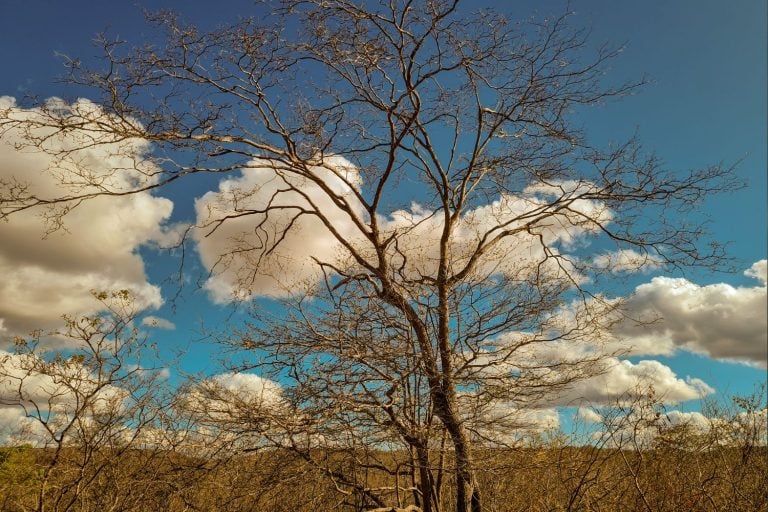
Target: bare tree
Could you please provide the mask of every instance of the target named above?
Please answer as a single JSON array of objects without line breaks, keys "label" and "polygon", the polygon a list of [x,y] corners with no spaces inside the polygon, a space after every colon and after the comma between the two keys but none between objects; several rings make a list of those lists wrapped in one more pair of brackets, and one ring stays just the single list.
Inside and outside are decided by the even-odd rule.
[{"label": "bare tree", "polygon": [[[429,459],[429,444],[444,431],[452,460],[457,512],[483,510],[473,446],[490,437],[507,416],[499,407],[524,408],[584,376],[601,370],[599,343],[621,304],[589,290],[588,283],[606,269],[572,244],[585,237],[597,238],[631,260],[632,265],[711,265],[721,257],[718,247],[700,252],[701,227],[684,224],[673,212],[691,208],[703,195],[732,187],[728,169],[717,166],[688,172],[668,172],[633,140],[605,150],[592,147],[572,121],[572,111],[632,92],[641,82],[605,86],[602,72],[619,51],[605,46],[588,55],[585,31],[570,29],[567,15],[519,26],[495,11],[472,12],[449,0],[362,3],[341,0],[288,0],[228,27],[204,33],[166,12],[149,17],[166,34],[166,46],[131,47],[103,38],[105,66],[93,70],[72,59],[70,80],[92,86],[101,94],[96,103],[49,101],[30,110],[8,104],[0,114],[0,128],[29,145],[56,154],[67,193],[48,195],[16,180],[4,183],[0,204],[2,218],[33,207],[46,207],[55,229],[69,211],[90,197],[128,195],[157,188],[198,173],[242,171],[244,178],[198,206],[198,244],[221,236],[228,250],[206,260],[215,282],[233,287],[233,297],[304,295],[307,300],[286,301],[290,311],[271,324],[262,314],[238,344],[261,358],[249,364],[294,380],[290,392],[296,405],[327,419],[347,418],[349,432],[376,437],[385,432],[418,453],[411,464],[420,475],[416,486],[423,509],[440,508],[440,499],[431,500],[443,467]],[[136,141],[149,141],[153,146],[113,172],[129,179],[77,171],[82,149],[105,145],[118,152]],[[294,265],[304,236],[323,233],[327,247]],[[80,147],[64,150],[50,141],[77,133]],[[265,282],[282,289],[264,292]]]},{"label": "bare tree", "polygon": [[[138,446],[146,430],[157,427],[168,396],[163,392],[161,368],[143,367],[153,358],[151,347],[132,323],[134,313],[130,296],[126,291],[96,294],[109,313],[102,315],[65,319],[65,327],[53,333],[36,333],[26,338],[17,338],[15,352],[4,352],[0,358],[0,405],[19,412],[17,427],[6,433],[5,443],[28,444],[41,449],[38,477],[35,483],[36,502],[23,510],[45,511],[90,510],[86,497],[104,473],[121,464]],[[56,337],[65,348],[54,351],[40,339]]]}]

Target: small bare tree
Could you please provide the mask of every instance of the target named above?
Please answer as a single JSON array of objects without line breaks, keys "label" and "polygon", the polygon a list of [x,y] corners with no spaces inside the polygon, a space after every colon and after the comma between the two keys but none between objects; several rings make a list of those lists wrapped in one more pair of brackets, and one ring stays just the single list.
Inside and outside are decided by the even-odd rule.
[{"label": "small bare tree", "polygon": [[[197,173],[243,171],[228,187],[198,203],[200,246],[213,239],[228,245],[215,256],[203,256],[212,273],[211,289],[232,291],[230,298],[301,295],[307,300],[286,301],[287,313],[272,323],[262,314],[238,343],[260,358],[249,364],[291,381],[287,395],[310,418],[320,417],[363,439],[395,439],[412,449],[418,503],[425,511],[442,507],[437,490],[444,466],[430,459],[428,446],[444,432],[452,463],[456,511],[483,510],[473,446],[499,431],[510,410],[523,409],[576,379],[600,370],[599,341],[621,305],[586,288],[606,268],[576,243],[589,236],[601,240],[633,265],[713,265],[721,253],[699,251],[700,227],[683,224],[673,212],[690,208],[704,195],[731,187],[729,170],[718,166],[687,172],[668,172],[632,140],[604,151],[591,146],[571,120],[573,111],[633,91],[640,82],[605,87],[602,70],[619,50],[603,47],[586,57],[586,32],[568,28],[568,15],[517,25],[495,11],[470,12],[456,1],[436,0],[365,3],[343,0],[286,0],[230,26],[204,33],[166,12],[149,17],[166,33],[166,47],[147,45],[130,49],[120,42],[103,39],[105,66],[94,70],[70,60],[71,78],[102,93],[95,103],[50,101],[28,110],[9,104],[0,114],[0,128],[28,145],[55,153],[67,177],[67,193],[47,195],[18,181],[5,182],[0,200],[0,216],[46,205],[55,228],[67,212],[90,197],[132,194],[158,188]],[[117,152],[136,141],[149,141],[153,148],[110,176],[76,171],[80,150],[103,145]],[[305,239],[319,233],[326,238],[307,259],[295,255]],[[75,134],[81,145],[64,151],[49,141]]]},{"label": "small bare tree", "polygon": [[[5,443],[28,444],[41,449],[38,458],[39,473],[35,483],[36,503],[22,505],[23,510],[47,511],[94,510],[99,507],[87,505],[90,492],[104,473],[124,462],[138,446],[146,430],[157,426],[164,409],[161,369],[144,367],[152,357],[151,347],[132,323],[134,314],[129,293],[123,292],[96,294],[109,313],[97,316],[65,319],[65,328],[51,333],[38,333],[26,338],[17,338],[14,352],[4,353],[0,359],[0,405],[20,412],[17,427],[6,433]],[[65,348],[54,352],[40,341],[54,336]]]}]

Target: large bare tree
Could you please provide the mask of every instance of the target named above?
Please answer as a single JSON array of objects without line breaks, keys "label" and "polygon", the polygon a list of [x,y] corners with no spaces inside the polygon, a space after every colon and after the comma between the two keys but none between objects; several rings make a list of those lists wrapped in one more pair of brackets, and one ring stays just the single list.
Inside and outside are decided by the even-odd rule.
[{"label": "large bare tree", "polygon": [[[55,173],[67,186],[56,193],[36,190],[17,179],[2,184],[0,216],[42,206],[56,229],[74,207],[94,197],[134,194],[164,187],[197,174],[241,172],[198,202],[198,227],[192,231],[211,273],[207,286],[222,300],[264,295],[285,298],[286,314],[270,321],[263,313],[235,343],[258,356],[249,363],[293,383],[286,395],[309,418],[321,417],[343,430],[384,442],[388,435],[413,450],[414,496],[424,511],[442,507],[436,493],[445,463],[429,459],[433,440],[445,434],[456,486],[456,511],[483,509],[473,446],[482,441],[503,441],[505,419],[579,378],[600,371],[600,341],[621,306],[588,287],[610,266],[711,265],[721,256],[717,248],[700,251],[700,226],[684,224],[675,212],[691,208],[703,195],[732,186],[728,169],[718,167],[671,173],[632,140],[607,149],[594,148],[573,121],[575,111],[633,91],[641,82],[605,85],[604,67],[619,51],[605,46],[590,52],[585,32],[568,27],[569,15],[517,24],[495,10],[475,11],[449,0],[360,2],[348,0],[286,0],[273,6],[258,6],[256,16],[212,31],[201,31],[166,12],[149,17],[165,35],[165,45],[133,46],[103,38],[104,65],[91,70],[76,60],[69,61],[72,81],[92,86],[99,95],[93,102],[51,100],[28,109],[9,103],[0,113],[0,128],[20,143],[57,154]],[[91,147],[135,148],[135,141],[150,141],[152,150],[133,152],[123,168],[97,173],[81,171],[80,161]],[[589,255],[580,242],[591,237],[600,241],[602,253]],[[320,234],[323,241],[304,258],[301,247]],[[78,144],[63,149],[57,138],[77,136]]]}]

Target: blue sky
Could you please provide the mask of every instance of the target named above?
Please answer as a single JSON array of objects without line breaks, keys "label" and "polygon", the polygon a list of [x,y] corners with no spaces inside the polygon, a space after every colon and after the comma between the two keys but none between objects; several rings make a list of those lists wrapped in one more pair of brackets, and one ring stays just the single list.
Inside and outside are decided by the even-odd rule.
[{"label": "blue sky", "polygon": [[[651,83],[630,97],[579,113],[579,120],[595,144],[617,142],[637,133],[644,146],[656,152],[670,169],[690,169],[720,162],[727,164],[739,162],[736,172],[749,184],[740,191],[707,199],[693,217],[709,217],[712,239],[728,243],[737,273],[716,273],[695,269],[677,275],[701,286],[718,283],[754,288],[756,281],[740,273],[766,256],[766,170],[768,166],[766,155],[766,42],[766,3],[755,1],[724,2],[715,0],[621,2],[607,1],[575,1],[570,6],[577,14],[574,23],[591,27],[593,44],[604,42],[626,45],[622,55],[612,63],[607,80],[620,81],[646,75]],[[87,61],[99,52],[90,44],[94,33],[104,31],[138,43],[153,35],[142,19],[141,9],[178,8],[190,21],[210,25],[252,12],[251,2],[237,1],[217,2],[211,11],[211,2],[113,2],[6,0],[0,28],[0,96],[88,97],[89,91],[55,81],[64,71],[59,54],[73,55]],[[194,285],[186,287],[172,310],[169,302],[153,314],[173,321],[176,330],[154,331],[162,348],[185,351],[183,362],[188,371],[213,371],[216,348],[200,336],[200,322],[215,326],[232,314],[229,308],[211,303]],[[655,357],[682,378],[689,376],[701,379],[722,394],[745,393],[767,378],[764,368],[720,361],[679,351],[675,356]],[[173,220],[192,220],[192,200],[217,185],[211,180],[201,180],[163,192],[175,202]],[[159,284],[176,270],[179,261],[152,249],[141,249],[149,282]],[[562,12],[562,2],[518,2],[512,8],[518,17]],[[610,291],[622,295],[655,276],[650,274],[637,275]],[[195,254],[189,254],[185,272],[200,276],[204,271]],[[163,284],[163,295],[167,300],[174,294],[175,284]],[[635,363],[648,357],[633,357]]]},{"label": "blue sky", "polygon": [[[749,187],[735,194],[711,199],[704,209],[713,217],[712,231],[716,239],[732,241],[732,254],[747,265],[765,256],[766,240],[766,5],[760,2],[742,0],[728,4],[715,0],[666,2],[662,1],[638,2],[582,1],[570,4],[577,15],[574,22],[592,28],[592,43],[608,42],[625,48],[622,56],[611,63],[610,78],[618,81],[646,75],[652,82],[635,95],[583,114],[584,124],[594,141],[617,141],[638,132],[645,147],[656,151],[672,168],[690,168],[719,162],[730,163],[740,162],[738,173],[749,181]],[[88,94],[82,89],[55,81],[65,73],[58,53],[86,60],[99,54],[92,42],[94,35],[101,32],[138,42],[154,35],[142,17],[142,9],[178,8],[175,2],[137,2],[97,3],[78,0],[66,2],[8,0],[0,38],[0,57],[7,67],[0,77],[0,94],[20,97],[26,93],[43,97]],[[212,25],[252,13],[252,2],[239,0],[219,3],[213,13],[208,2],[185,2],[181,12],[193,22]],[[559,13],[564,8],[561,2],[517,2],[520,17]],[[718,275],[701,275],[701,279],[718,279]]]}]

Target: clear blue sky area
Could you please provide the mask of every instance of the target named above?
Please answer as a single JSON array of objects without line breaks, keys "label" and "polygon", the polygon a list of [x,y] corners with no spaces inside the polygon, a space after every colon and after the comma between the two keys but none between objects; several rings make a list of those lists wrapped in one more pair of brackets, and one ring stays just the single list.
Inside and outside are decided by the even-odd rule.
[{"label": "clear blue sky area", "polygon": [[[651,82],[635,95],[579,114],[579,119],[596,144],[622,141],[636,132],[645,147],[657,153],[670,169],[690,169],[718,163],[737,164],[736,172],[749,183],[743,190],[707,199],[697,214],[708,214],[713,239],[730,242],[729,253],[740,270],[767,256],[767,148],[766,77],[768,40],[766,2],[755,0],[723,0],[631,1],[585,0],[572,2],[569,7],[577,13],[574,24],[592,27],[592,45],[606,42],[625,46],[622,56],[614,61],[606,80],[620,81],[647,76]],[[241,0],[216,2],[198,1],[95,2],[80,0],[4,0],[0,20],[0,96],[89,96],[87,91],[55,81],[64,72],[59,53],[88,60],[99,53],[90,43],[95,33],[105,31],[138,44],[153,35],[143,20],[141,9],[176,8],[190,21],[208,25],[256,13],[253,3]],[[231,313],[228,309],[210,304],[200,291],[186,290],[173,313],[168,306],[156,314],[173,319],[178,329],[160,333],[166,348],[183,348],[186,367],[191,371],[210,369],[215,355],[211,344],[197,341],[201,321],[214,326]],[[766,370],[684,353],[660,360],[681,376],[699,377],[717,390],[729,395],[749,392],[757,384],[766,380]],[[510,2],[512,12],[521,18],[559,14],[567,8],[563,2]],[[167,193],[176,203],[175,220],[191,220],[192,202],[209,183],[198,183],[199,189],[177,187]],[[177,270],[177,261],[157,252],[144,251],[150,281],[157,283]],[[701,285],[719,282],[752,286],[756,283],[741,275],[692,271],[684,276]],[[186,270],[202,270],[192,254]],[[163,287],[167,298],[175,292],[173,283]],[[648,281],[653,275],[638,276],[638,282]],[[506,8],[508,2],[496,2]]]}]

